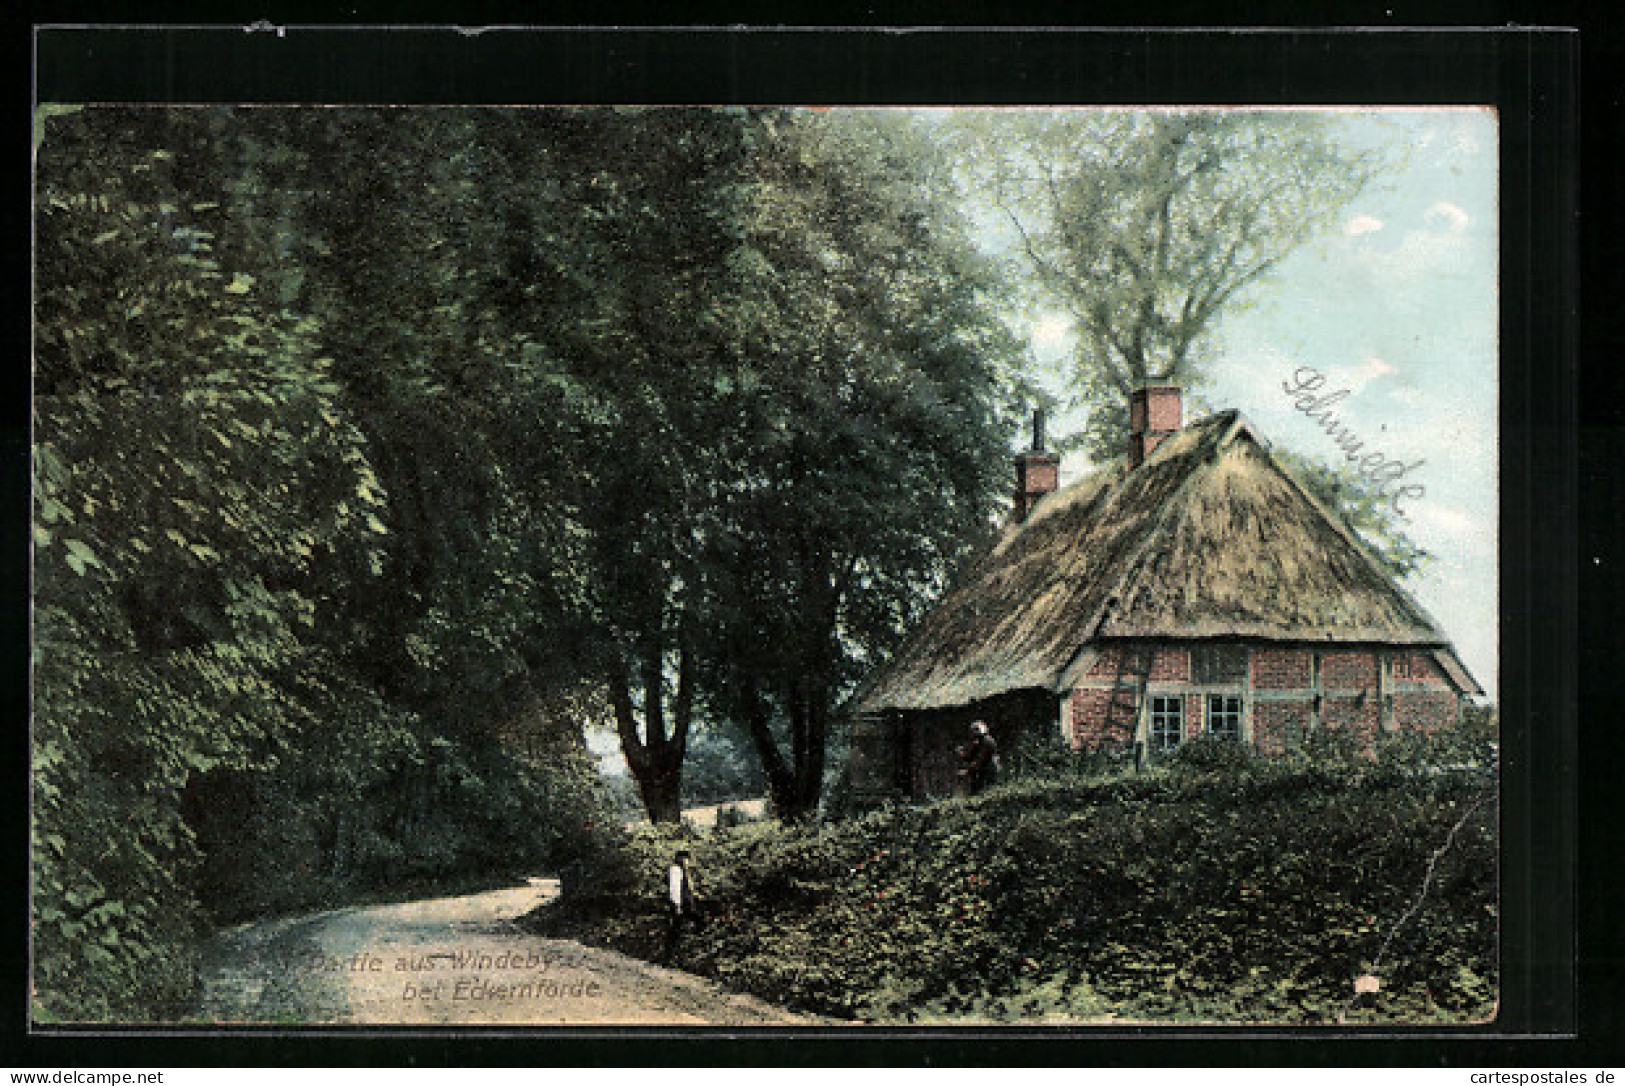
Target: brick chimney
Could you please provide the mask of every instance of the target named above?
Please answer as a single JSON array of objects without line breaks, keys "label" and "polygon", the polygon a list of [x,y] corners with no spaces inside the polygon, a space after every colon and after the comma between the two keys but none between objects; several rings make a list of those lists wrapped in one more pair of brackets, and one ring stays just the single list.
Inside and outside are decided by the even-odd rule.
[{"label": "brick chimney", "polygon": [[1163,440],[1180,430],[1182,426],[1182,389],[1175,385],[1151,385],[1133,389],[1130,399],[1129,466],[1136,469]]},{"label": "brick chimney", "polygon": [[1016,455],[1014,459],[1017,481],[1013,516],[1017,523],[1024,522],[1028,514],[1041,498],[1057,488],[1059,457],[1044,450],[1044,413],[1041,408],[1034,411],[1032,448]]}]

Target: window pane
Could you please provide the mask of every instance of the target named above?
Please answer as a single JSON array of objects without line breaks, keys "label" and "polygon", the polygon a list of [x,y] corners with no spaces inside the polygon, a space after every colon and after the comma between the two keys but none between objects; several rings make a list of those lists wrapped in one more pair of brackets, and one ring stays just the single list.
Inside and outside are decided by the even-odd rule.
[{"label": "window pane", "polygon": [[1180,697],[1152,696],[1150,707],[1150,735],[1152,751],[1157,752],[1169,750],[1179,745],[1183,732],[1183,701]]},{"label": "window pane", "polygon": [[1208,730],[1210,735],[1219,738],[1240,740],[1242,733],[1241,727],[1242,701],[1240,697],[1225,695],[1210,695],[1208,699]]}]

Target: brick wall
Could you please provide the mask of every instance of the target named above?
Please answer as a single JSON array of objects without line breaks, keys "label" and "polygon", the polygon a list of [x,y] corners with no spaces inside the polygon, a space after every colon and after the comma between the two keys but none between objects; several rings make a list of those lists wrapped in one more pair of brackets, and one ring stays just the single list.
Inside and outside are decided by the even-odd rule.
[{"label": "brick wall", "polygon": [[[1350,734],[1366,745],[1375,743],[1382,726],[1382,697],[1379,691],[1381,651],[1369,648],[1253,645],[1250,650],[1250,692],[1246,692],[1254,745],[1260,752],[1275,753],[1291,747],[1313,726],[1314,656],[1320,654],[1321,727]],[[1203,733],[1206,687],[1199,683],[1191,648],[1179,645],[1141,646],[1105,645],[1086,682],[1136,676],[1134,668],[1147,666],[1151,683],[1163,684],[1156,694],[1185,694],[1185,734],[1188,739]],[[1428,652],[1393,652],[1390,723],[1394,729],[1433,732],[1458,720],[1457,692]],[[1079,688],[1072,693],[1071,738],[1074,746],[1132,742],[1138,711],[1132,691]]]},{"label": "brick wall", "polygon": [[1118,645],[1105,647],[1087,673],[1090,678],[1112,678],[1120,675],[1138,677],[1138,668],[1148,668],[1150,680],[1160,682],[1188,682],[1191,677],[1191,653],[1187,648],[1180,646],[1157,647],[1154,651],[1150,649]]},{"label": "brick wall", "polygon": [[1362,746],[1373,746],[1377,738],[1380,725],[1380,705],[1376,692],[1374,687],[1363,695],[1329,696],[1324,697],[1321,715],[1321,728],[1329,732],[1352,733]]},{"label": "brick wall", "polygon": [[1310,723],[1310,705],[1306,702],[1271,702],[1255,703],[1252,718],[1255,750],[1265,754],[1280,754],[1298,745]]},{"label": "brick wall", "polygon": [[1446,689],[1438,691],[1396,692],[1393,696],[1393,722],[1398,729],[1432,733],[1455,724],[1458,718],[1459,706],[1457,695],[1452,691]]},{"label": "brick wall", "polygon": [[1127,652],[1122,646],[1108,646],[1100,651],[1099,657],[1089,670],[1088,675],[1092,677],[1110,677],[1118,674],[1124,669]]},{"label": "brick wall", "polygon": [[1151,663],[1150,680],[1160,682],[1189,682],[1191,677],[1191,655],[1188,649],[1181,647],[1157,648]]},{"label": "brick wall", "polygon": [[1378,681],[1378,666],[1376,654],[1370,650],[1333,650],[1322,652],[1322,688],[1327,689],[1358,689],[1375,688]]},{"label": "brick wall", "polygon": [[1132,743],[1138,718],[1138,708],[1133,692],[1101,689],[1077,688],[1071,694],[1072,745],[1075,749]]},{"label": "brick wall", "polygon": [[1187,740],[1199,738],[1205,730],[1204,700],[1202,695],[1193,693],[1184,696],[1184,735]]},{"label": "brick wall", "polygon": [[1428,652],[1396,652],[1393,657],[1392,675],[1396,682],[1424,683],[1443,688],[1449,688],[1448,679]]},{"label": "brick wall", "polygon": [[1309,650],[1294,648],[1283,649],[1267,648],[1255,648],[1252,653],[1252,685],[1257,689],[1279,690],[1290,689],[1307,689],[1311,683],[1311,656]]}]

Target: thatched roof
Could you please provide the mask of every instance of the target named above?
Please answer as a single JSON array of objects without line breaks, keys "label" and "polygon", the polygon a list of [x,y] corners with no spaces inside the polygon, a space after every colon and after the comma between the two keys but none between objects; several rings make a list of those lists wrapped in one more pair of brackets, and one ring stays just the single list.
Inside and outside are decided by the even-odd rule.
[{"label": "thatched roof", "polygon": [[1098,641],[1121,639],[1196,640],[1215,638],[1429,647],[1441,649],[1442,664],[1471,692],[1477,691],[1433,620],[1382,568],[1338,517],[1325,510],[1271,454],[1244,419],[1232,410],[1197,421],[1163,442],[1137,470],[1120,463],[1042,498],[1023,523],[1010,525],[856,700],[858,711],[956,706],[1022,688],[1060,690],[1070,683],[1069,666]]}]

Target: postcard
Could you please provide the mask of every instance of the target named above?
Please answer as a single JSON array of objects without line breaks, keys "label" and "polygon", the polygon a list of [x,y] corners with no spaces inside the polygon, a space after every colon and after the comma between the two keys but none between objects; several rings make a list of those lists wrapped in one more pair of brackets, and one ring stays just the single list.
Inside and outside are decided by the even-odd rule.
[{"label": "postcard", "polygon": [[996,1025],[1461,1026],[1494,1021],[1500,997],[1498,566],[1498,115],[1491,107],[652,107],[42,104],[35,117],[31,1004],[34,1024],[815,1027]]}]

